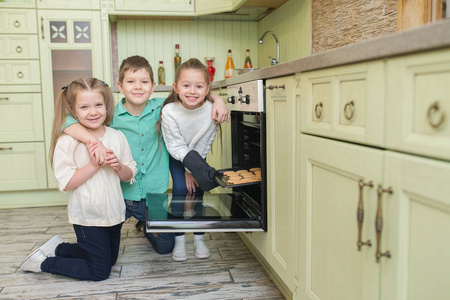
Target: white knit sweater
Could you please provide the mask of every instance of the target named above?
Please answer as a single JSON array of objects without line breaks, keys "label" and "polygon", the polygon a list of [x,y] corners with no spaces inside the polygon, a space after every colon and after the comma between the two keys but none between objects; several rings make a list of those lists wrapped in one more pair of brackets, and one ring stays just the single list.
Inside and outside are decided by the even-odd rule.
[{"label": "white knit sweater", "polygon": [[168,151],[173,158],[182,161],[188,152],[192,150],[197,151],[204,159],[211,148],[211,145],[215,138],[216,134],[217,126],[212,119],[212,103],[206,100],[203,105],[198,108],[191,110],[184,107],[180,101],[176,101],[165,105],[161,112],[162,120],[161,125],[163,137]]}]

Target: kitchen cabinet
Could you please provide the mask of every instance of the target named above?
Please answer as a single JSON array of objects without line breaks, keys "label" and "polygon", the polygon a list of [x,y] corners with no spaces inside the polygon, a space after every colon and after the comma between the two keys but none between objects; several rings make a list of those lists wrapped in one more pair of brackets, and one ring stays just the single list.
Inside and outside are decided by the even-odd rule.
[{"label": "kitchen cabinet", "polygon": [[383,61],[370,62],[309,72],[301,74],[300,87],[302,95],[301,110],[311,112],[300,119],[302,132],[360,143],[382,146],[384,142],[384,123],[378,121],[384,118],[384,99],[385,91],[384,78],[385,66]]},{"label": "kitchen cabinet", "polygon": [[34,8],[36,4],[35,5],[35,0],[23,0],[19,1],[4,1],[0,2],[0,8]]},{"label": "kitchen cabinet", "polygon": [[242,236],[249,246],[262,260],[282,291],[290,297],[292,293],[294,284],[294,265],[296,242],[295,192],[296,187],[295,180],[295,168],[296,158],[295,154],[296,138],[296,127],[295,116],[296,108],[295,81],[293,76],[269,79],[265,82],[266,92],[266,109],[267,151],[268,227],[267,232],[244,233]]},{"label": "kitchen cabinet", "polygon": [[[54,103],[61,92],[61,88],[77,78],[86,77],[95,77],[103,80],[103,62],[101,20],[100,11],[78,10],[59,11],[57,10],[38,10],[38,18],[41,23],[41,29],[39,33],[40,47],[41,77],[47,79],[42,84],[42,88],[44,123],[44,127],[46,135],[46,157],[48,157],[49,152],[52,125],[54,114]],[[53,172],[49,163],[48,168],[48,176],[49,188],[56,188],[56,183],[54,179]]]},{"label": "kitchen cabinet", "polygon": [[0,14],[0,26],[1,30],[0,39],[0,163],[2,167],[0,171],[0,191],[11,191],[47,188],[47,179],[44,145],[44,134],[41,95],[41,81],[39,63],[37,30],[35,10],[32,9],[34,2],[28,1],[18,3],[1,2],[0,7],[16,7],[12,9],[1,9]]},{"label": "kitchen cabinet", "polygon": [[[227,169],[232,167],[231,150],[231,122],[225,123],[220,124],[220,129],[217,130],[216,138],[211,146],[211,150],[206,157],[207,163],[217,170]],[[226,103],[227,99],[227,95],[226,88],[218,88],[211,91],[214,94],[222,98],[222,100]],[[231,192],[231,189],[225,188],[217,187],[210,191],[216,193],[226,193]]]},{"label": "kitchen cabinet", "polygon": [[37,8],[40,9],[85,9],[100,10],[100,4],[101,0],[79,0],[75,1],[59,0],[38,0],[37,3]]},{"label": "kitchen cabinet", "polygon": [[148,0],[144,1],[138,0],[115,0],[115,9],[119,11],[137,11],[142,12],[146,11],[161,12],[194,12],[194,0],[163,0],[165,1],[157,0]]},{"label": "kitchen cabinet", "polygon": [[414,153],[420,155],[431,156],[450,161],[450,128],[449,124],[450,98],[450,51],[447,49],[428,53],[412,55],[389,60],[387,64],[388,70],[388,84],[389,90],[387,101],[387,125],[389,129],[386,133],[386,144],[389,149]]},{"label": "kitchen cabinet", "polygon": [[[300,184],[298,214],[299,219],[298,280],[299,284],[295,294],[295,299],[447,299],[450,295],[450,288],[445,284],[449,278],[442,272],[450,263],[446,249],[450,246],[448,184],[450,177],[450,161],[445,150],[447,141],[445,116],[448,99],[446,94],[449,71],[448,65],[449,49],[388,59],[384,62],[386,72],[384,80],[386,94],[380,100],[386,103],[386,113],[379,116],[378,122],[386,124],[381,135],[386,135],[386,142],[375,143],[370,139],[356,144],[351,136],[336,139],[333,132],[312,136],[303,126],[299,142],[300,160]],[[313,102],[312,93],[308,93],[308,79],[315,77],[300,74],[300,101]],[[300,119],[314,114],[314,106],[310,106],[305,110],[299,110]],[[431,109],[433,101],[441,103],[438,109]]]},{"label": "kitchen cabinet", "polygon": [[[376,194],[376,184],[381,183],[382,175],[383,155],[382,150],[301,134],[300,141],[300,202],[298,219],[300,223],[298,228],[300,233],[299,244],[300,250],[299,299],[347,299],[379,299],[379,280],[380,264],[376,264],[374,250],[376,242],[375,236]],[[361,229],[362,242],[371,241],[372,246],[363,245],[359,251],[357,246],[358,236],[357,209],[362,204],[364,218]],[[365,186],[360,187],[360,181]]]}]

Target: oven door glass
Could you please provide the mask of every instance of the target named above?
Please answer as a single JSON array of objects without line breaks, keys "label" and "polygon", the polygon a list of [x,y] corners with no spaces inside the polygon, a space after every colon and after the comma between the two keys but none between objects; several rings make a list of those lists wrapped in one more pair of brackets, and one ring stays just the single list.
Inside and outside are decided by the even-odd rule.
[{"label": "oven door glass", "polygon": [[222,194],[206,193],[202,196],[177,196],[170,193],[158,194],[149,193],[147,196],[147,217],[146,228],[148,232],[211,232],[215,231],[226,232],[251,231],[263,231],[261,214],[257,212],[246,203],[245,198],[235,194]]}]

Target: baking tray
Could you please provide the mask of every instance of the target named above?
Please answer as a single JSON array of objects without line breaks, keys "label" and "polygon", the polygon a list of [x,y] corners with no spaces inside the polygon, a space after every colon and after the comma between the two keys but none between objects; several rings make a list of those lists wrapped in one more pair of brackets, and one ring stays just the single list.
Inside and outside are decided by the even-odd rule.
[{"label": "baking tray", "polygon": [[261,182],[262,181],[257,181],[244,183],[232,184],[227,184],[228,177],[223,174],[224,172],[228,171],[232,171],[245,170],[250,171],[248,170],[252,168],[247,169],[243,168],[228,168],[230,169],[216,170],[215,178],[217,182],[221,187],[225,188],[240,187],[249,185],[260,184]]}]

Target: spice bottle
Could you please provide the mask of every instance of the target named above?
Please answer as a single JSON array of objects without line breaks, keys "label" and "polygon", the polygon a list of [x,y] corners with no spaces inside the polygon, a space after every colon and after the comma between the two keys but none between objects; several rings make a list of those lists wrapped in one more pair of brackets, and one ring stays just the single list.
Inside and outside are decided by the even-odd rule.
[{"label": "spice bottle", "polygon": [[179,53],[180,49],[179,51],[180,47],[179,44],[176,44],[175,47],[174,65],[175,71],[175,75],[177,71],[181,64],[181,58]]},{"label": "spice bottle", "polygon": [[165,70],[163,66],[163,61],[159,61],[158,76],[158,85],[164,86],[165,84]]},{"label": "spice bottle", "polygon": [[246,51],[246,57],[244,67],[245,69],[249,69],[253,68],[252,65],[252,63],[250,57],[250,51],[248,48]]},{"label": "spice bottle", "polygon": [[228,51],[228,56],[225,69],[225,78],[230,78],[234,76],[235,76],[235,69],[233,60],[231,56],[232,52],[230,48]]}]

